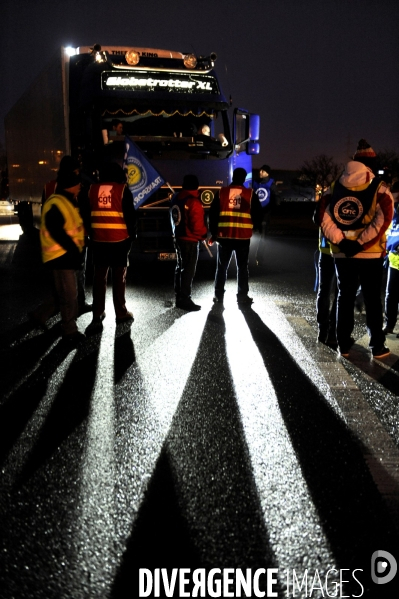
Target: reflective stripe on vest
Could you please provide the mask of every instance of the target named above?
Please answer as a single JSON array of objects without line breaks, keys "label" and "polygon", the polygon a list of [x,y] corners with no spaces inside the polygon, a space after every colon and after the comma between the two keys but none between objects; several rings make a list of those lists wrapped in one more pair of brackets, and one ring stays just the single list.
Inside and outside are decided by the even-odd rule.
[{"label": "reflective stripe on vest", "polygon": [[55,259],[67,253],[65,249],[53,239],[46,227],[45,218],[48,211],[55,205],[64,217],[64,230],[72,239],[81,252],[84,245],[84,231],[82,219],[77,209],[62,195],[52,194],[46,201],[43,207],[42,212],[40,232],[40,238],[42,250],[42,258],[44,263]]},{"label": "reflective stripe on vest", "polygon": [[91,185],[89,192],[89,197],[91,209],[91,224],[93,241],[102,242],[118,242],[127,239],[129,236],[124,218],[122,206],[122,201],[125,184],[119,183],[101,183]]},{"label": "reflective stripe on vest", "polygon": [[253,226],[250,210],[251,206],[252,190],[244,187],[236,185],[220,189],[220,209],[218,227],[218,237],[222,238],[237,239],[251,239]]}]

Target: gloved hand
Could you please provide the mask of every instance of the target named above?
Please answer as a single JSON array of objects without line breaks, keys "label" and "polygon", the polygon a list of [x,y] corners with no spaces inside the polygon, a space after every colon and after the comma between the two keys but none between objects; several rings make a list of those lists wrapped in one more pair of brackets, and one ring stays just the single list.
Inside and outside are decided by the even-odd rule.
[{"label": "gloved hand", "polygon": [[357,254],[363,250],[362,246],[359,242],[355,240],[343,239],[338,245],[339,248],[342,253],[344,253],[347,258],[353,257]]}]

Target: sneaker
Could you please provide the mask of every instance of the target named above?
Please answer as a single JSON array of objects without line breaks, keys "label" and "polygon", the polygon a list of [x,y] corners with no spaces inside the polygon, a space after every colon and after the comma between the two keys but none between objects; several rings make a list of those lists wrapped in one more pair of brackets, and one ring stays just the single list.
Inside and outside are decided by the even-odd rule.
[{"label": "sneaker", "polygon": [[117,317],[116,320],[116,324],[119,324],[127,322],[133,322],[134,320],[133,312],[127,311],[125,315],[121,317]]},{"label": "sneaker", "polygon": [[373,359],[374,358],[379,359],[385,357],[387,357],[390,353],[390,349],[385,346],[383,346],[377,350],[373,349],[372,352]]},{"label": "sneaker", "polygon": [[104,311],[104,313],[98,317],[93,317],[92,321],[88,326],[85,331],[86,335],[93,335],[103,330],[103,326],[102,322],[105,318],[106,315]]},{"label": "sneaker", "polygon": [[201,306],[196,304],[190,298],[188,299],[176,301],[176,307],[190,312],[193,311],[199,311],[201,308]]},{"label": "sneaker", "polygon": [[389,327],[388,325],[383,329],[383,333],[386,334],[393,334],[393,327]]},{"label": "sneaker", "polygon": [[250,305],[253,303],[253,299],[246,295],[245,296],[241,296],[237,295],[237,303],[240,305]]}]

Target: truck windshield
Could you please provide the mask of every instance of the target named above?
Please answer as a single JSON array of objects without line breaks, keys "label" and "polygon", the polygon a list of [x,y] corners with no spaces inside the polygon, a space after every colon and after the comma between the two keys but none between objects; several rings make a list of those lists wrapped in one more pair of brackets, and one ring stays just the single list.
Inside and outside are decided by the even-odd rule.
[{"label": "truck windshield", "polygon": [[169,107],[165,110],[161,107],[157,109],[135,109],[128,115],[125,110],[117,114],[118,120],[122,124],[123,134],[120,127],[115,126],[116,119],[106,115],[102,116],[102,125],[103,141],[105,145],[122,143],[126,134],[152,159],[174,159],[178,160],[205,156],[215,160],[225,158],[231,151],[231,139],[226,111],[217,111],[213,109],[192,110],[179,108],[174,110]]}]

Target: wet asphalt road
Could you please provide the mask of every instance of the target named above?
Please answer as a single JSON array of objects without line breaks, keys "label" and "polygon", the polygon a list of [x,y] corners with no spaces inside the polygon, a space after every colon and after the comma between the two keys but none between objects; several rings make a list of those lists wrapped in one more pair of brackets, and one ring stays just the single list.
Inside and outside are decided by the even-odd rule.
[{"label": "wet asphalt road", "polygon": [[[259,586],[269,597],[319,597],[332,596],[395,597],[397,577],[386,585],[371,581],[371,555],[378,550],[389,551],[399,562],[397,452],[399,444],[397,358],[376,367],[366,358],[361,341],[365,334],[364,315],[357,315],[355,335],[360,349],[349,362],[316,343],[313,285],[315,238],[270,236],[258,251],[259,267],[255,263],[257,240],[253,242],[250,273],[253,307],[240,312],[235,302],[234,268],[230,274],[224,308],[212,304],[214,264],[202,252],[192,298],[203,306],[201,312],[188,314],[173,307],[173,263],[151,263],[133,258],[129,271],[127,302],[136,319],[131,327],[115,325],[111,299],[108,295],[103,334],[88,339],[81,348],[68,352],[60,342],[56,317],[47,332],[31,329],[26,317],[29,308],[38,304],[48,288],[47,276],[41,267],[36,237],[23,236],[16,242],[0,242],[1,376],[0,433],[0,599],[123,599],[139,597],[139,568],[191,568],[278,569],[274,595],[268,593],[264,575]],[[78,319],[82,331],[90,321],[90,314]],[[389,477],[380,456],[388,454]],[[169,596],[186,596],[177,591]]]}]

